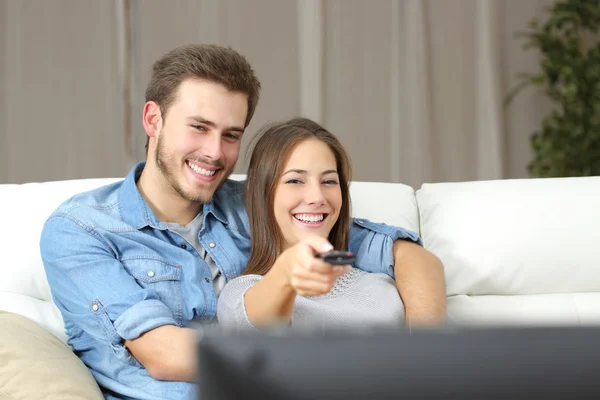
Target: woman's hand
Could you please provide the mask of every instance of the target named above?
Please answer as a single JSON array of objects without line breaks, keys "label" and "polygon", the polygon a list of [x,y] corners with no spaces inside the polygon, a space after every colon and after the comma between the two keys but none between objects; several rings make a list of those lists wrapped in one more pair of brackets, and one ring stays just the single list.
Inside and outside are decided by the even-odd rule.
[{"label": "woman's hand", "polygon": [[350,266],[334,266],[322,260],[316,256],[334,248],[325,238],[313,236],[305,239],[281,253],[268,273],[258,282],[246,290],[244,297],[244,306],[249,322],[256,327],[268,326],[274,323],[278,324],[290,322],[294,308],[296,296],[314,296],[328,293],[332,288],[337,278],[349,270]]},{"label": "woman's hand", "polygon": [[344,274],[351,268],[349,265],[341,266],[335,266],[325,262],[316,256],[334,249],[333,246],[324,238],[317,236],[310,236],[284,251],[278,258],[273,267],[283,271],[289,285],[298,294],[304,296],[315,296],[328,293],[333,287],[338,277]]}]

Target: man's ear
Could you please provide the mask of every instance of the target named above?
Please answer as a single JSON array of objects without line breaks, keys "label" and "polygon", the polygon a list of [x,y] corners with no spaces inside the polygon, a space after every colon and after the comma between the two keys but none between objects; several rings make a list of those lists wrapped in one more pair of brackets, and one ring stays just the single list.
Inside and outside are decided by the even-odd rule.
[{"label": "man's ear", "polygon": [[161,130],[163,121],[160,107],[155,101],[149,101],[145,103],[143,110],[143,126],[146,133],[149,137],[156,137]]}]

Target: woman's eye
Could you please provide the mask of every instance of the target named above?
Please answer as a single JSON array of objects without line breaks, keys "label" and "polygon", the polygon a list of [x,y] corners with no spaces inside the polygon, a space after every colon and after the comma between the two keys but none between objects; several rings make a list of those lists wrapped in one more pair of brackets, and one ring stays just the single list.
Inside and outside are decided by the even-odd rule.
[{"label": "woman's eye", "polygon": [[328,180],[324,181],[324,184],[331,185],[336,185],[339,183],[335,180],[331,179],[332,180]]},{"label": "woman's eye", "polygon": [[296,184],[303,183],[298,179],[290,179],[285,182],[287,184]]}]

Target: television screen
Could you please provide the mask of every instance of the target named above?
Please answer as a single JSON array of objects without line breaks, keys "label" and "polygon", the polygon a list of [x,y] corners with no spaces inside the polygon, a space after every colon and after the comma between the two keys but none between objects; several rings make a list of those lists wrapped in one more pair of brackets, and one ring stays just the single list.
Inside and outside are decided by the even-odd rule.
[{"label": "television screen", "polygon": [[264,399],[309,400],[424,398],[488,399],[492,398],[523,399],[538,396],[545,399],[556,399],[589,397],[600,398],[600,380],[596,375],[600,369],[600,328],[551,327],[521,328],[360,332],[329,332],[320,334],[254,333],[245,332],[233,335],[208,331],[199,342],[199,397],[204,400],[249,398]]}]

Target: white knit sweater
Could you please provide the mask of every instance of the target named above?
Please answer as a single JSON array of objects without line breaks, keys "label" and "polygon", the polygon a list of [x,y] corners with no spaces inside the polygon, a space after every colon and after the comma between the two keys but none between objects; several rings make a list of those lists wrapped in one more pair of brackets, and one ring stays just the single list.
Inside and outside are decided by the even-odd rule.
[{"label": "white knit sweater", "polygon": [[[297,294],[291,324],[291,329],[314,330],[336,328],[356,328],[387,326],[400,326],[404,324],[404,306],[398,293],[395,281],[386,274],[374,273],[369,273],[353,267],[350,271],[338,278],[331,291],[325,295],[306,297]],[[244,297],[247,289],[263,278],[259,275],[246,275],[234,279],[227,283],[219,297],[217,315],[220,327],[228,331],[237,331],[247,329],[252,330],[256,329],[248,319],[244,303]]]}]

